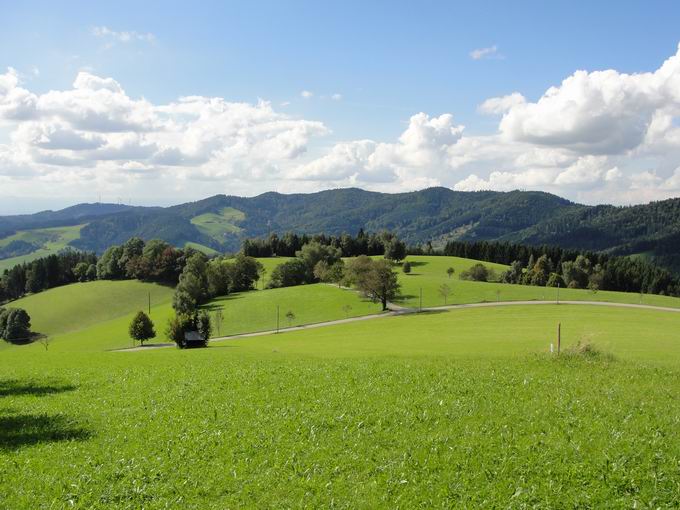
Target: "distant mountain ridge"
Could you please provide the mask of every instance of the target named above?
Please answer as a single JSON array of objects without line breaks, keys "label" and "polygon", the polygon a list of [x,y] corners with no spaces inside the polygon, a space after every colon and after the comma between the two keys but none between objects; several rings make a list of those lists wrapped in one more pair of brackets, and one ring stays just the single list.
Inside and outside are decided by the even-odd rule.
[{"label": "distant mountain ridge", "polygon": [[448,239],[469,240],[503,240],[528,244],[553,244],[568,248],[576,248],[647,257],[680,271],[680,198],[627,207],[581,205],[548,193],[528,191],[495,192],[491,191],[463,192],[437,187],[414,192],[392,194],[372,192],[354,188],[330,190],[307,194],[284,194],[270,192],[254,197],[216,195],[202,200],[169,207],[136,207],[114,204],[81,204],[58,211],[46,211],[31,215],[0,217],[0,240],[18,230],[80,224],[86,224],[71,245],[76,248],[101,252],[113,244],[120,244],[130,237],[160,238],[179,246],[192,243],[220,251],[237,251],[244,238],[265,236],[272,232],[281,234],[287,231],[334,234],[355,233],[361,228],[367,231],[392,230],[412,245],[429,241],[442,245]]}]

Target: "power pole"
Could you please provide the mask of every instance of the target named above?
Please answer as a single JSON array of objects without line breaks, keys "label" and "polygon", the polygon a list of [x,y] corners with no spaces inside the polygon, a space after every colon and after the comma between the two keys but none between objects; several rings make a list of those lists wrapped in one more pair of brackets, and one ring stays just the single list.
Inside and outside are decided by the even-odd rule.
[{"label": "power pole", "polygon": [[149,291],[148,296],[148,313],[150,316],[151,312],[151,294]]}]

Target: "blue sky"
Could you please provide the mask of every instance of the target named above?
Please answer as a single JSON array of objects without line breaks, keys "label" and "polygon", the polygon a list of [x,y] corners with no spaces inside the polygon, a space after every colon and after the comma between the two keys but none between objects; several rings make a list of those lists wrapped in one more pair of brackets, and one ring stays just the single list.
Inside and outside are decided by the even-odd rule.
[{"label": "blue sky", "polygon": [[[463,126],[467,143],[500,133],[499,116],[479,112],[485,100],[517,92],[530,104],[579,70],[592,71],[611,69],[620,74],[653,72],[678,52],[680,5],[675,2],[358,2],[251,2],[158,2],[5,2],[0,23],[0,74],[12,67],[20,88],[38,97],[52,91],[70,91],[79,72],[115,80],[128,98],[147,101],[154,106],[169,105],[184,96],[217,97],[228,103],[258,104],[259,100],[269,101],[271,123],[287,119],[296,135],[285,135],[290,152],[262,156],[261,146],[255,161],[242,155],[215,159],[218,143],[229,145],[232,139],[211,140],[209,157],[194,157],[203,163],[162,165],[164,159],[83,157],[82,151],[66,165],[55,165],[35,140],[11,138],[20,126],[35,128],[36,118],[9,114],[0,125],[0,146],[5,145],[5,158],[0,160],[2,212],[24,211],[36,204],[53,207],[88,198],[92,190],[153,203],[171,203],[216,192],[252,194],[268,190],[303,191],[350,185],[395,192],[436,184],[454,187],[474,173],[478,180],[457,187],[503,189],[518,183],[588,202],[601,202],[613,192],[575,187],[569,179],[516,180],[491,179],[490,172],[519,173],[534,169],[478,156],[463,166],[397,147],[377,162],[366,163],[381,143],[394,145],[412,123],[411,117],[421,112],[430,119],[450,114],[443,122],[448,148],[459,141],[455,126]],[[621,203],[675,195],[671,185],[653,192],[672,177],[680,161],[656,161],[654,150],[640,151],[628,143],[623,151],[593,149],[515,136],[517,142],[570,152],[562,161],[565,169],[587,156],[601,160],[581,163],[602,176],[615,167],[625,178],[651,171],[658,185],[641,194],[621,184]],[[322,172],[318,163],[340,144],[363,140],[375,143],[351,160],[356,172],[326,158]],[[168,139],[144,139],[149,129],[132,130],[141,145],[170,148]],[[68,125],[77,134],[93,139],[82,126]],[[323,128],[292,124],[296,121],[323,124]],[[676,125],[674,105],[664,105]],[[40,125],[44,132],[54,133],[55,127]],[[636,164],[630,164],[631,150],[636,150]],[[642,114],[634,122],[652,122]],[[211,164],[230,171],[207,170]],[[260,114],[245,113],[250,122]],[[116,145],[108,138],[100,146]],[[423,167],[439,167],[429,174]],[[478,49],[482,58],[470,57]],[[58,156],[68,156],[63,146]]]}]

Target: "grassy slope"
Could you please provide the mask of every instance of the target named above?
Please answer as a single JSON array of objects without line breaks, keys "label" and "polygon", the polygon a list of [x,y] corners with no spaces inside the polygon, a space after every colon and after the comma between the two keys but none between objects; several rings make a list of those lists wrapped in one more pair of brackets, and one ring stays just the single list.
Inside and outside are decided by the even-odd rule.
[{"label": "grassy slope", "polygon": [[[680,384],[680,345],[672,333],[680,328],[680,313],[548,306],[469,310],[385,319],[331,328],[226,342],[201,350],[161,350],[143,353],[62,353],[37,349],[6,351],[8,363],[0,364],[0,480],[0,507],[150,508],[316,507],[358,508],[473,507],[615,508],[676,506],[679,485],[680,401],[674,397]],[[614,362],[560,359],[532,355],[545,351],[558,319],[563,322],[566,344],[586,334],[618,355]]]},{"label": "grassy slope", "polygon": [[245,219],[245,214],[242,212],[230,207],[227,207],[221,210],[219,214],[213,213],[206,213],[195,217],[191,219],[191,223],[197,226],[200,231],[220,242],[224,242],[224,233],[228,233],[232,234],[241,232],[242,230],[237,224]]},{"label": "grassy slope", "polygon": [[[458,279],[461,271],[471,266],[475,261],[453,257],[412,256],[407,258],[413,265],[412,273],[407,275],[399,270],[399,280],[402,285],[402,299],[398,301],[406,306],[417,307],[419,302],[419,294],[421,287],[423,294],[423,306],[439,306],[445,304],[438,292],[439,287],[445,283],[451,287],[452,292],[448,299],[448,304],[481,302],[531,300],[556,300],[558,291],[554,288],[465,281]],[[594,293],[584,289],[559,289],[560,300],[605,301],[675,307],[680,307],[680,299],[666,296],[646,295],[641,297],[639,294],[605,291]],[[447,267],[454,267],[456,273],[449,279],[446,273]],[[505,266],[495,264],[483,263],[496,269],[499,274]]]},{"label": "grassy slope", "polygon": [[101,281],[73,284],[52,289],[11,302],[8,306],[26,309],[31,317],[33,330],[51,336],[84,329],[139,310],[147,310],[149,293],[151,293],[151,302],[153,306],[171,303],[173,289],[159,285],[131,280],[129,281]]},{"label": "grassy slope", "polygon": [[0,260],[0,272],[22,263],[27,262],[56,253],[65,248],[72,241],[80,237],[80,231],[84,225],[73,226],[38,229],[18,232],[13,235],[0,240],[0,246],[3,246],[14,240],[22,240],[42,245],[41,248],[29,254],[21,256]]}]

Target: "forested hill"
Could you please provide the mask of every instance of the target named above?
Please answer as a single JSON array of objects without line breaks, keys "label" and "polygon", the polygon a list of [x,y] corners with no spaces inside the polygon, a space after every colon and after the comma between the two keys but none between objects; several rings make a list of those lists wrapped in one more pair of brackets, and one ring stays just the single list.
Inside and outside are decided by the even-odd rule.
[{"label": "forested hill", "polygon": [[583,206],[544,192],[458,192],[445,188],[431,188],[421,191],[396,194],[375,193],[357,189],[330,190],[316,193],[286,195],[272,192],[249,198],[219,195],[202,200],[166,208],[132,207],[109,204],[83,204],[57,212],[44,212],[33,215],[0,217],[0,239],[18,231],[62,225],[84,224],[79,238],[69,242],[73,247],[101,252],[112,244],[119,244],[131,237],[161,238],[180,247],[189,242],[220,251],[236,251],[244,238],[260,237],[272,232],[324,233],[328,234],[355,233],[361,228],[367,231],[391,230],[410,244],[433,242],[437,247],[449,240],[503,240],[531,244],[554,244],[569,248],[579,248],[655,258],[673,269],[680,268],[680,198],[631,207]]}]

